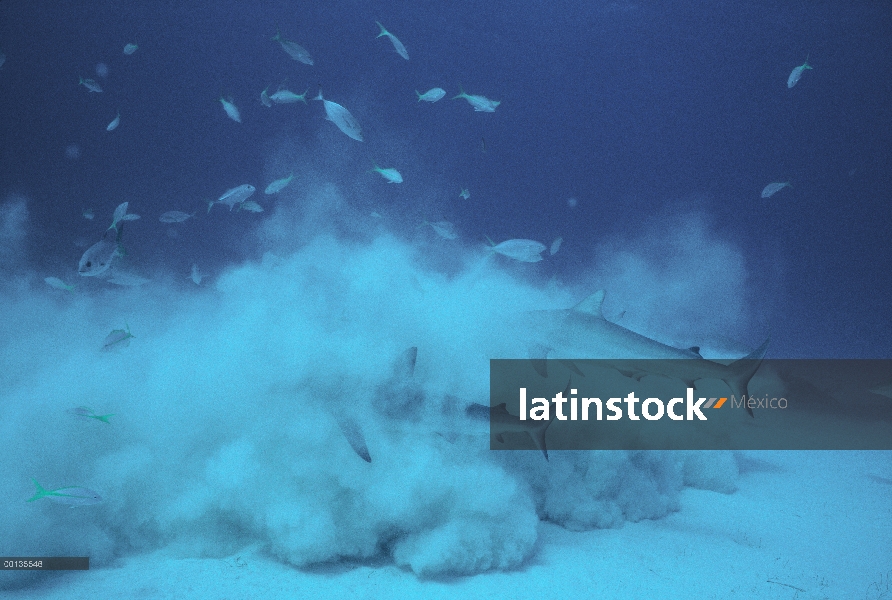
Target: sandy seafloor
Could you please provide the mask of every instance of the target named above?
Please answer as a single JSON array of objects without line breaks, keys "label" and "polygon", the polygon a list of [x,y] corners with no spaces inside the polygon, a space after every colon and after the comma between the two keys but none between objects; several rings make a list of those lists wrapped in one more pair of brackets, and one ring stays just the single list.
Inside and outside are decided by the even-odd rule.
[{"label": "sandy seafloor", "polygon": [[114,567],[47,576],[45,584],[18,591],[1,592],[0,596],[11,599],[188,598],[240,599],[337,598],[497,598],[501,599],[588,598],[642,598],[892,599],[892,458],[887,452],[749,452],[738,455],[741,472],[733,495],[686,488],[681,495],[681,510],[665,518],[625,524],[622,528],[575,532],[541,522],[537,551],[522,569],[447,579],[421,579],[408,571],[387,564],[333,565],[308,571],[289,567],[249,548],[224,559],[183,558],[164,550],[151,554],[127,557]]}]

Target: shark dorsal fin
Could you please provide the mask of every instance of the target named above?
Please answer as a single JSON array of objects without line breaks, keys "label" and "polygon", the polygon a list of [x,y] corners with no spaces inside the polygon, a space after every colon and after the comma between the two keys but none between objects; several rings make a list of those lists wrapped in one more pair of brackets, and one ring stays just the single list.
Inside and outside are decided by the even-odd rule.
[{"label": "shark dorsal fin", "polygon": [[572,310],[583,313],[603,319],[602,305],[605,295],[605,290],[599,290],[592,294],[573,307]]}]

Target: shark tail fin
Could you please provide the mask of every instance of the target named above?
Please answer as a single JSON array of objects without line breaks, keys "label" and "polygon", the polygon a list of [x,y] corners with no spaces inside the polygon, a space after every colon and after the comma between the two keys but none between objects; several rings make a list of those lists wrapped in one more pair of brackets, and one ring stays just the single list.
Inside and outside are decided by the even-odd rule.
[{"label": "shark tail fin", "polygon": [[[733,395],[746,401],[748,394],[748,383],[760,366],[768,347],[770,341],[770,337],[764,341],[762,345],[746,356],[728,365],[731,372],[724,380],[731,390]],[[750,416],[754,417],[752,409],[745,402],[746,410]]]}]

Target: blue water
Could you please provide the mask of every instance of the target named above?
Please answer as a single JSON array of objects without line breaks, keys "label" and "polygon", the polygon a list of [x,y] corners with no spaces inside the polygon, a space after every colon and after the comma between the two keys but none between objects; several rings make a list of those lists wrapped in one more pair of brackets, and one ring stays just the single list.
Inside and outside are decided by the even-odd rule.
[{"label": "blue water", "polygon": [[[221,544],[232,552],[264,536],[244,498],[294,464],[272,459],[219,495],[221,473],[240,473],[256,453],[268,457],[283,444],[335,444],[339,453],[313,458],[315,468],[331,476],[347,461],[363,503],[386,505],[330,422],[318,437],[304,438],[289,395],[321,367],[306,356],[338,357],[324,385],[350,374],[374,388],[386,381],[393,359],[410,346],[419,346],[419,360],[457,360],[438,374],[428,363],[420,384],[429,395],[452,393],[474,402],[486,378],[454,357],[484,355],[491,319],[514,309],[567,307],[598,289],[607,289],[606,315],[663,342],[741,356],[770,336],[769,357],[892,357],[892,244],[892,104],[892,9],[881,3],[698,2],[203,2],[56,2],[40,5],[3,0],[0,9],[0,226],[0,289],[5,303],[3,371],[9,375],[4,436],[16,442],[2,486],[24,520],[34,476],[48,489],[70,485],[102,490],[110,513],[82,512],[84,522],[60,526],[46,507],[38,535],[8,519],[3,531],[29,552],[40,552],[46,539],[60,553],[85,552],[104,564],[134,548],[155,548],[230,509],[242,532]],[[339,533],[365,541],[311,550],[272,535],[273,554],[292,564],[383,557],[418,573],[450,573],[450,562],[417,555],[442,542],[409,499],[390,516]],[[395,471],[377,471],[379,486],[418,493],[418,505],[442,510],[443,497],[479,490],[474,469],[497,478],[551,478],[554,505],[564,511],[563,479],[590,459],[571,459],[546,477],[539,463],[505,464],[478,456],[458,458],[428,441],[408,441],[418,462],[439,461],[457,480],[429,489],[409,467],[400,472],[399,443],[374,448]],[[141,219],[124,225],[122,266],[151,282],[136,291],[77,275],[78,261],[109,225],[114,208],[124,201]],[[509,539],[484,566],[455,565],[457,574],[515,568],[529,557],[545,500],[516,492],[517,512],[490,515]],[[259,93],[280,87],[342,103],[362,125],[363,143],[350,139],[326,119],[321,101],[263,107]],[[486,240],[533,239],[549,246],[560,235],[560,252],[535,264],[485,256]],[[659,518],[676,509],[681,480],[676,462],[653,457],[660,482],[641,518]],[[87,403],[133,427],[125,436],[115,424],[89,433],[65,411]],[[254,214],[205,203],[249,182],[265,212]],[[107,333],[128,324],[135,337],[120,356],[95,358]],[[605,515],[567,517],[580,527],[613,526],[630,517],[619,500]],[[269,522],[286,523],[292,514],[281,496],[259,496]],[[295,471],[294,504],[309,507],[319,482]],[[277,32],[309,50],[314,66],[294,62],[272,38]],[[147,499],[132,487],[151,469],[168,500]],[[501,102],[493,113],[477,112],[456,96],[460,89]],[[451,221],[460,238],[443,241],[423,221]],[[193,488],[204,491],[189,515],[170,508]],[[405,181],[392,185],[368,171],[375,165],[399,169]],[[384,534],[395,522],[418,537],[401,547]],[[408,62],[377,31],[381,21],[408,48]],[[157,216],[172,209],[197,214],[183,224],[161,224]],[[267,183],[294,173],[295,179],[280,195],[263,195]],[[77,297],[45,286],[45,276],[78,285]],[[414,90],[446,89],[439,103],[418,102]],[[239,106],[241,124],[226,117],[220,96]],[[759,192],[772,181],[792,184],[766,200]],[[785,84],[793,67],[811,65],[793,89]],[[208,275],[201,288],[187,280],[193,263]],[[338,525],[337,484],[324,511]],[[627,489],[654,486],[653,477],[632,475]],[[95,78],[105,91],[90,94],[78,78]],[[636,459],[622,458],[609,468],[625,473]],[[149,456],[169,447],[175,455],[163,463]],[[373,360],[358,359],[371,347],[382,352]],[[732,481],[738,468],[722,462]],[[119,112],[120,127],[105,130]]]}]

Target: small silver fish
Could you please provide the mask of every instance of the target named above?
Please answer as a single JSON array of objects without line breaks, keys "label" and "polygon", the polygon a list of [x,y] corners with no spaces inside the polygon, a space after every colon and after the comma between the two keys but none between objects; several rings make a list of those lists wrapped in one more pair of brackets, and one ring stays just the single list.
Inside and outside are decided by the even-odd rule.
[{"label": "small silver fish", "polygon": [[229,118],[236,122],[241,123],[240,113],[238,109],[233,102],[231,97],[228,101],[221,96],[219,100],[223,106],[224,110]]},{"label": "small silver fish", "polygon": [[319,94],[313,99],[322,101],[326,114],[326,118],[331,121],[346,135],[358,141],[363,141],[360,124],[345,107],[335,102],[323,99],[322,90],[320,89]]},{"label": "small silver fish", "polygon": [[273,102],[280,104],[299,102],[304,102],[306,105],[306,90],[303,94],[299,95],[286,89],[281,89],[268,97]]},{"label": "small silver fish", "polygon": [[99,85],[96,81],[92,79],[88,79],[80,78],[79,84],[84,86],[91,92],[101,92],[103,91]]},{"label": "small silver fish", "polygon": [[110,423],[108,419],[109,417],[114,416],[114,414],[98,415],[90,408],[81,406],[83,407],[72,408],[66,411],[69,414],[86,419],[92,419],[106,423]]},{"label": "small silver fish", "polygon": [[239,210],[245,210],[251,212],[258,213],[264,211],[263,207],[258,204],[256,201],[247,200],[239,204]]},{"label": "small silver fish", "polygon": [[367,172],[372,173],[377,172],[385,179],[390,183],[402,183],[403,179],[400,173],[396,169],[392,168],[381,168],[375,165],[373,169]]},{"label": "small silver fish", "polygon": [[184,212],[173,210],[175,211],[168,211],[162,214],[159,218],[160,221],[164,223],[178,223],[183,222],[192,217],[194,217],[195,213],[189,214]]},{"label": "small silver fish", "polygon": [[480,95],[467,95],[460,86],[460,93],[452,99],[458,99],[462,98],[466,99],[476,112],[494,112],[496,108],[501,102],[492,100]]},{"label": "small silver fish", "polygon": [[243,202],[255,192],[255,186],[248,184],[242,184],[244,185],[229,189],[221,195],[215,203],[225,204],[229,206],[230,212],[234,205]]},{"label": "small silver fish", "polygon": [[404,45],[394,35],[387,31],[381,23],[376,21],[376,23],[380,29],[380,33],[376,37],[386,36],[390,39],[395,50],[398,54],[406,60],[409,60],[409,55]]},{"label": "small silver fish", "polygon": [[93,209],[85,209],[82,211],[82,215],[85,219],[92,220],[93,220],[95,216],[95,213]]},{"label": "small silver fish", "polygon": [[265,190],[264,193],[268,195],[275,194],[279,192],[283,189],[290,183],[294,176],[292,172],[289,177],[278,179],[270,183]]},{"label": "small silver fish", "polygon": [[780,183],[778,182],[767,184],[761,193],[761,198],[769,198],[782,189],[786,187],[792,187],[789,182]]},{"label": "small silver fish", "polygon": [[807,61],[802,65],[795,67],[790,74],[788,78],[787,84],[788,88],[794,87],[798,82],[802,76],[803,72],[808,69],[813,69]]},{"label": "small silver fish", "polygon": [[137,50],[138,49],[138,45],[134,43],[129,43],[124,46],[123,53],[126,55],[130,55],[134,54]]},{"label": "small silver fish", "polygon": [[102,349],[106,351],[122,347],[130,346],[130,339],[134,337],[130,332],[128,324],[126,330],[117,329],[119,330],[114,330],[105,338]]},{"label": "small silver fish", "polygon": [[422,94],[415,90],[418,97],[418,101],[435,102],[441,99],[445,96],[446,92],[441,88],[435,87]]},{"label": "small silver fish", "polygon": [[297,61],[311,66],[313,65],[313,61],[309,53],[306,49],[294,42],[289,41],[281,37],[279,31],[271,40],[279,42],[284,51],[293,59]]},{"label": "small silver fish", "polygon": [[106,230],[101,240],[88,248],[82,256],[79,262],[78,269],[79,276],[100,276],[107,272],[112,263],[113,259],[118,256],[123,256],[123,249],[119,242],[119,233],[113,227]]},{"label": "small silver fish", "polygon": [[562,237],[557,237],[552,243],[549,250],[551,256],[552,255],[556,254],[561,246],[563,239]]},{"label": "small silver fish", "polygon": [[464,199],[468,199],[470,198],[470,194],[469,190],[465,188],[461,188],[460,197]]},{"label": "small silver fish", "polygon": [[512,239],[503,242],[497,245],[490,242],[492,246],[491,251],[522,262],[538,262],[543,260],[541,254],[546,248],[544,245],[536,241],[525,239]]},{"label": "small silver fish", "polygon": [[458,236],[453,223],[447,221],[431,222],[424,221],[424,224],[429,225],[441,238],[448,240],[455,240]]},{"label": "small silver fish", "polygon": [[102,498],[96,491],[81,487],[68,487],[58,488],[54,490],[46,490],[33,477],[32,480],[36,488],[35,494],[26,501],[31,502],[39,499],[46,498],[55,502],[69,505],[70,507],[94,505],[102,502]]},{"label": "small silver fish", "polygon": [[191,272],[188,277],[197,285],[201,285],[200,284],[204,276],[200,270],[197,264],[193,264],[191,268]]},{"label": "small silver fish", "polygon": [[107,125],[106,130],[110,132],[116,129],[120,123],[120,113],[118,113],[116,117]]}]

